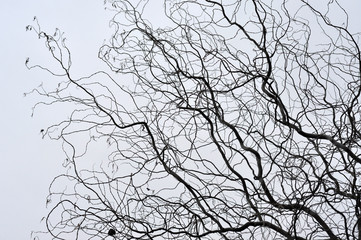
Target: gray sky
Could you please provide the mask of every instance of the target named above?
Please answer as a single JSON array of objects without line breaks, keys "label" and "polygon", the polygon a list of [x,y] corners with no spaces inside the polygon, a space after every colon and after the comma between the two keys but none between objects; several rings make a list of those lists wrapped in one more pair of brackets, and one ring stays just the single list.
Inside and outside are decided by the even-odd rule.
[{"label": "gray sky", "polygon": [[74,67],[80,70],[79,74],[92,72],[97,64],[102,65],[96,58],[98,49],[106,37],[105,31],[108,27],[108,18],[104,10],[103,1],[71,0],[19,0],[19,1],[3,1],[0,9],[0,25],[1,29],[0,40],[0,48],[1,56],[0,60],[1,88],[0,98],[2,111],[0,122],[1,133],[0,144],[1,163],[0,174],[0,233],[1,239],[30,239],[30,231],[42,228],[40,220],[46,213],[45,204],[48,186],[54,176],[61,171],[61,166],[64,156],[60,148],[59,143],[41,138],[40,129],[45,127],[50,123],[50,117],[55,114],[50,112],[50,108],[35,112],[35,116],[31,119],[31,108],[38,99],[35,95],[24,97],[23,93],[30,91],[42,82],[54,80],[49,74],[39,70],[28,71],[24,64],[26,58],[30,57],[30,63],[44,63],[43,59],[50,59],[43,42],[38,40],[34,32],[25,32],[25,26],[34,23],[32,18],[36,15],[44,30],[51,32],[57,27],[66,33],[69,45],[74,51]]},{"label": "gray sky", "polygon": [[[0,99],[2,108],[0,122],[1,133],[0,144],[1,163],[0,174],[0,233],[1,239],[29,239],[31,230],[41,229],[40,219],[46,214],[45,201],[49,184],[54,176],[62,170],[61,166],[64,156],[60,148],[60,143],[41,138],[40,129],[45,128],[57,116],[48,108],[35,112],[34,118],[31,118],[31,109],[38,99],[35,95],[23,98],[23,93],[30,91],[44,81],[49,81],[53,79],[48,73],[38,70],[28,71],[24,64],[26,58],[30,57],[30,63],[44,63],[44,59],[50,59],[42,41],[38,40],[34,33],[25,31],[26,25],[33,24],[33,17],[36,16],[44,30],[51,32],[57,27],[66,33],[68,46],[73,50],[73,68],[78,69],[79,75],[92,72],[104,66],[97,58],[98,48],[107,37],[108,21],[111,16],[104,11],[103,0],[19,0],[17,1],[3,1],[0,11],[0,51],[1,55],[0,62],[1,90]],[[352,31],[361,31],[360,20],[361,0],[346,0],[350,15]]]}]

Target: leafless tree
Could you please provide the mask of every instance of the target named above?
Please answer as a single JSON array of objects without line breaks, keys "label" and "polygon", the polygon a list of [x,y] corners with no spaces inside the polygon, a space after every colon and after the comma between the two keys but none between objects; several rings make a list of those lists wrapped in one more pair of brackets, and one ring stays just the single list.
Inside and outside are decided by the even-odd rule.
[{"label": "leafless tree", "polygon": [[328,1],[188,0],[165,0],[163,12],[165,21],[159,22],[144,19],[144,12],[153,2],[144,1],[112,0],[105,3],[115,14],[110,23],[115,30],[111,38],[99,49],[99,56],[109,67],[109,71],[99,71],[89,76],[76,78],[72,75],[71,54],[60,31],[52,34],[42,31],[39,25],[29,26],[42,39],[60,68],[56,69],[26,63],[29,68],[42,68],[57,76],[55,87],[41,86],[33,91],[45,97],[35,106],[63,104],[72,111],[65,120],[41,131],[43,135],[61,141],[66,155],[64,174],[56,177],[51,184],[48,204],[52,207],[46,219],[47,231],[56,239],[361,239],[361,181],[361,107],[360,103],[361,79],[361,62],[359,36],[349,31],[348,14],[337,0]]}]

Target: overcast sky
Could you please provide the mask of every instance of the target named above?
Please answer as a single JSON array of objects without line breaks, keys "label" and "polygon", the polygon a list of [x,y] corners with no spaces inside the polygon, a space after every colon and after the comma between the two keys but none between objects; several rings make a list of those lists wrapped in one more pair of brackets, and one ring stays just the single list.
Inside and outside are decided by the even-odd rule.
[{"label": "overcast sky", "polygon": [[[41,83],[53,79],[50,75],[39,70],[28,71],[24,64],[26,58],[30,56],[30,62],[36,64],[48,55],[42,41],[39,41],[34,33],[25,31],[26,25],[33,24],[33,17],[36,16],[44,30],[51,32],[57,27],[66,33],[68,45],[73,51],[74,68],[79,69],[79,74],[86,74],[104,66],[97,58],[98,49],[109,33],[108,26],[110,15],[104,9],[103,0],[18,0],[16,1],[3,1],[0,10],[0,25],[1,29],[0,40],[0,68],[1,90],[0,99],[2,108],[0,122],[1,133],[0,144],[1,163],[0,172],[0,239],[29,239],[31,230],[41,229],[40,219],[46,214],[45,203],[48,186],[54,176],[61,171],[61,166],[64,156],[58,143],[41,138],[40,129],[45,128],[55,113],[50,112],[50,108],[37,112],[31,119],[31,109],[38,99],[34,96],[23,97],[23,93],[30,91]],[[348,9],[351,17],[352,31],[361,31],[361,16],[359,12],[361,8],[361,0],[346,0]]]},{"label": "overcast sky", "polygon": [[50,59],[42,41],[39,41],[34,33],[25,31],[26,25],[33,24],[33,17],[36,16],[44,30],[51,32],[57,27],[66,32],[70,47],[74,49],[74,65],[82,72],[92,72],[95,65],[101,63],[96,60],[98,49],[106,37],[109,18],[104,10],[103,1],[95,0],[20,0],[16,1],[3,1],[0,8],[0,47],[1,111],[0,126],[1,130],[0,147],[1,160],[0,175],[0,239],[30,239],[30,232],[37,229],[41,229],[40,219],[46,214],[45,204],[48,186],[53,177],[61,171],[61,164],[64,156],[60,149],[59,143],[41,139],[40,130],[49,124],[49,119],[53,114],[49,108],[36,112],[33,118],[31,118],[31,109],[38,99],[35,95],[23,98],[23,93],[30,91],[42,82],[53,80],[50,75],[39,70],[28,71],[24,64],[26,58],[30,56],[30,62],[35,64],[46,58]]}]

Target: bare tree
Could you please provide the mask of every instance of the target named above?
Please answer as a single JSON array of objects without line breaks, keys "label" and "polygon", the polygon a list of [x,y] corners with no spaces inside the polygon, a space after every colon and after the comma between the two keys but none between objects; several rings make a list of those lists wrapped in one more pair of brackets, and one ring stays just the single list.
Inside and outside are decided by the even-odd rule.
[{"label": "bare tree", "polygon": [[[66,173],[55,178],[50,187],[49,203],[52,207],[46,219],[47,229],[54,239],[324,239],[361,239],[361,184],[360,180],[361,168],[361,106],[359,101],[361,88],[361,60],[358,36],[348,30],[348,15],[338,1],[283,1],[231,0],[223,1],[201,0],[166,0],[163,12],[167,22],[152,23],[143,18],[148,1],[112,0],[106,3],[115,13],[111,23],[115,30],[109,41],[100,48],[99,56],[109,67],[109,72],[99,71],[90,76],[75,79],[71,70],[71,54],[58,30],[54,36],[43,31],[38,25],[30,27],[44,40],[53,58],[61,68],[57,70],[27,63],[28,68],[40,67],[62,78],[56,87],[48,89],[43,86],[33,91],[45,97],[38,105],[66,104],[72,111],[68,118],[43,130],[41,134],[63,142]],[[98,161],[94,154],[105,153],[107,157]]]}]

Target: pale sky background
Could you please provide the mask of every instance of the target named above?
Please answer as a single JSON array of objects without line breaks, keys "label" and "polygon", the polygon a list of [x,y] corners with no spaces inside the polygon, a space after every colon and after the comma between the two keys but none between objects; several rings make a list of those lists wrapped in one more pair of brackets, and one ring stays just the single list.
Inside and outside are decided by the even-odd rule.
[{"label": "pale sky background", "polygon": [[48,74],[40,70],[27,70],[24,64],[26,58],[30,57],[30,63],[43,63],[42,58],[50,59],[43,42],[39,40],[34,32],[25,32],[25,26],[34,23],[32,18],[36,15],[43,29],[51,33],[58,27],[65,32],[69,45],[74,51],[74,68],[79,68],[82,73],[91,73],[97,65],[104,66],[97,58],[98,49],[107,37],[107,33],[109,18],[106,13],[102,0],[18,0],[16,1],[2,1],[0,8],[0,71],[1,89],[0,100],[1,108],[0,129],[2,137],[0,139],[0,239],[18,240],[29,239],[31,231],[42,229],[41,219],[47,212],[45,206],[48,187],[53,177],[62,170],[61,166],[64,156],[60,148],[60,143],[41,138],[40,129],[44,128],[50,123],[48,118],[55,114],[49,108],[42,112],[38,111],[31,119],[31,108],[39,99],[34,95],[24,98],[23,93],[30,91],[42,82],[56,80]]},{"label": "pale sky background", "polygon": [[[41,138],[40,130],[50,124],[53,114],[49,108],[36,112],[33,118],[31,118],[31,107],[40,99],[35,96],[23,97],[23,93],[30,91],[42,82],[50,81],[54,78],[44,71],[36,70],[28,71],[24,64],[26,58],[30,56],[30,63],[42,63],[41,59],[50,59],[44,46],[43,41],[39,41],[34,33],[25,31],[26,25],[33,24],[33,17],[37,16],[43,29],[52,33],[56,27],[65,32],[68,45],[73,52],[73,68],[79,69],[79,74],[87,74],[105,66],[97,57],[98,48],[109,35],[108,21],[112,15],[104,10],[103,0],[18,0],[16,1],[2,1],[0,9],[0,68],[1,92],[0,96],[1,112],[0,125],[2,137],[0,139],[0,239],[17,240],[30,239],[31,230],[42,230],[41,218],[48,212],[45,206],[48,187],[53,177],[62,171],[61,166],[64,156],[60,148],[60,143]],[[361,0],[345,0],[341,1],[349,11],[352,28],[351,31],[361,31]]]}]

